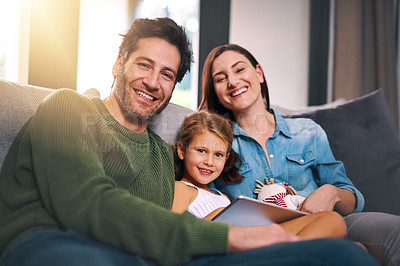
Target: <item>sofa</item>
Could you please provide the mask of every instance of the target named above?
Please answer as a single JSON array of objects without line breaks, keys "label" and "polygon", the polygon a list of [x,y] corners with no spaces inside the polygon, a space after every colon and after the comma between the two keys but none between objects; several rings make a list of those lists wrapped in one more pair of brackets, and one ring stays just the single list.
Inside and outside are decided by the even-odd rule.
[{"label": "sofa", "polygon": [[[359,190],[363,193],[366,202],[364,211],[378,211],[400,215],[400,148],[399,136],[393,122],[385,99],[384,90],[380,89],[358,98],[333,104],[310,108],[300,111],[283,109],[278,106],[273,106],[283,115],[289,117],[306,117],[314,120],[322,126],[326,132],[333,152],[336,158],[344,163],[347,174]],[[33,113],[43,98],[55,90],[46,88],[0,80],[0,167],[14,138],[20,129]],[[150,122],[149,127],[159,134],[163,139],[172,144],[175,142],[180,124],[185,116],[193,111],[184,107],[170,103],[164,111]],[[90,89],[82,94],[88,97],[99,97],[99,93],[94,89]]]}]

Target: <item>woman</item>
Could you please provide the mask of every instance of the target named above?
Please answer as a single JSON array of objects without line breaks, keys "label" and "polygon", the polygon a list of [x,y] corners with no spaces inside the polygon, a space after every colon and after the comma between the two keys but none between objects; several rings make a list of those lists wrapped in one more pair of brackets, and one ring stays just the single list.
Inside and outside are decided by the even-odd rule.
[{"label": "woman", "polygon": [[[307,197],[299,209],[311,213],[334,210],[345,216],[348,228],[348,238],[362,243],[377,257],[387,265],[400,265],[400,217],[381,213],[358,213],[363,209],[364,199],[362,195],[354,186],[345,173],[343,164],[334,158],[325,133],[321,127],[310,119],[296,119],[284,118],[275,110],[270,107],[268,89],[262,69],[259,63],[246,49],[234,44],[218,46],[210,52],[205,62],[202,77],[202,90],[203,96],[199,109],[207,109],[232,119],[234,135],[233,149],[241,156],[242,163],[240,167],[241,173],[245,178],[241,184],[226,185],[217,181],[215,184],[216,188],[234,198],[241,194],[255,198],[254,190],[256,180],[263,181],[265,177],[274,178],[275,182],[286,182],[297,190],[301,196]],[[377,222],[380,231],[376,232],[378,228],[371,229],[371,222]]]}]

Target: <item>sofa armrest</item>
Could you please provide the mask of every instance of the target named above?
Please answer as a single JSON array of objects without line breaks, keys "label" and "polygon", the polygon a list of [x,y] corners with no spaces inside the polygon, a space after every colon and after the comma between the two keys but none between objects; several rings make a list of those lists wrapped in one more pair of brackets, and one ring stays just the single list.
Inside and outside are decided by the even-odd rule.
[{"label": "sofa armrest", "polygon": [[0,89],[1,93],[0,104],[0,123],[1,127],[0,136],[0,166],[1,166],[5,156],[14,138],[22,127],[32,115],[41,101],[45,97],[53,91],[52,89],[28,85],[19,83],[0,80]]},{"label": "sofa armrest", "polygon": [[[23,126],[33,114],[40,103],[47,95],[54,91],[53,89],[36,86],[14,82],[12,82],[0,79],[0,89],[1,93],[0,104],[0,168],[10,146],[11,146],[13,140]],[[87,97],[95,97],[100,95],[96,89],[89,89],[81,94]]]}]

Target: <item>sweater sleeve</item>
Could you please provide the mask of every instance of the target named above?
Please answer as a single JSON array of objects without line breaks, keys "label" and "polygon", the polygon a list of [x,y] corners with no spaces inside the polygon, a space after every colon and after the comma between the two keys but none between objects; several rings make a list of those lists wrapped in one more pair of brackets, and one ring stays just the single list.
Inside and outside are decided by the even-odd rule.
[{"label": "sweater sleeve", "polygon": [[[33,170],[45,209],[62,229],[70,229],[121,249],[153,260],[161,264],[179,264],[187,262],[194,256],[226,253],[228,249],[227,240],[228,226],[225,224],[198,219],[188,213],[176,214],[135,196],[119,186],[112,177],[108,176],[103,167],[103,162],[96,133],[86,129],[89,123],[98,123],[91,114],[98,112],[93,104],[86,98],[70,90],[63,90],[52,94],[40,107],[32,119],[29,132],[32,150]],[[87,121],[90,116],[91,121]]]}]

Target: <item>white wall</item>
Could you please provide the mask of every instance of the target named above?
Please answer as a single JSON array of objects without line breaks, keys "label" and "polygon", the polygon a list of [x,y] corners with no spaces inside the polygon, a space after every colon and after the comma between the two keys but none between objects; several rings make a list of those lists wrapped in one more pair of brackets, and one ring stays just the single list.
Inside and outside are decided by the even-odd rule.
[{"label": "white wall", "polygon": [[30,0],[18,0],[10,1],[0,0],[0,56],[0,60],[4,60],[4,69],[0,69],[0,77],[10,81],[28,83],[29,52],[30,6]]},{"label": "white wall", "polygon": [[124,34],[129,28],[128,7],[128,0],[80,0],[80,14],[79,37],[77,85],[77,91],[82,92],[90,88],[96,88],[100,93],[102,99],[109,95],[113,81],[112,68],[114,63],[117,58],[119,45],[121,44],[122,38],[119,34]]},{"label": "white wall", "polygon": [[309,25],[309,0],[231,0],[230,35],[230,42],[238,44],[249,50],[256,58],[261,65],[265,74],[269,88],[271,104],[291,109],[299,108],[307,106],[308,90],[308,67]]}]

